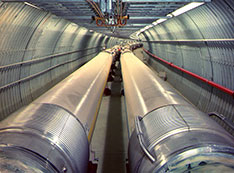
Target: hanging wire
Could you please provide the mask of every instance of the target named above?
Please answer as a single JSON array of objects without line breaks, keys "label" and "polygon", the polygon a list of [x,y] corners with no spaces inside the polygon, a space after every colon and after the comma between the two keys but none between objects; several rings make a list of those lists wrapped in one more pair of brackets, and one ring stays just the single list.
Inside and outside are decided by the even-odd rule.
[{"label": "hanging wire", "polygon": [[117,15],[119,18],[119,0],[117,0]]},{"label": "hanging wire", "polygon": [[123,15],[122,7],[123,9],[123,5],[122,0],[121,1],[121,8],[120,15],[121,19]]},{"label": "hanging wire", "polygon": [[[99,17],[95,17],[96,22],[97,26],[104,26],[108,28],[109,27],[123,26],[126,25],[127,21],[128,18],[125,15],[123,18],[123,5],[122,0],[117,0],[116,8],[117,8],[115,12],[114,13],[118,12],[117,13],[117,15],[115,14],[113,15],[118,17],[117,18],[117,23],[113,24],[106,24],[106,19],[102,12],[97,3],[96,3],[92,0],[86,0],[92,7],[96,13],[97,13]],[[122,20],[126,21],[123,24]],[[101,23],[98,22],[101,21]]]},{"label": "hanging wire", "polygon": [[[99,15],[100,19],[98,19],[102,21],[102,24],[100,25],[104,25],[106,28],[105,19],[105,18],[98,5],[92,0],[86,0],[93,8],[98,15]],[[98,24],[96,19],[96,21],[97,26]]]},{"label": "hanging wire", "polygon": [[99,17],[103,17],[104,19],[104,17],[100,9],[97,5],[93,0],[86,0],[93,8],[95,11],[99,16]]}]

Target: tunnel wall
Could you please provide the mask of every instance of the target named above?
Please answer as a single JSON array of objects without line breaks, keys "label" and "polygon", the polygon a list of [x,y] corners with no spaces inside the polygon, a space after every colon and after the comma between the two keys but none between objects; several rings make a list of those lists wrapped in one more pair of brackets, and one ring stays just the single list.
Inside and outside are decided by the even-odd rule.
[{"label": "tunnel wall", "polygon": [[83,64],[92,58],[101,50],[103,46],[108,44],[110,38],[94,32],[90,33],[87,29],[51,14],[51,13],[25,5],[24,3],[0,3],[0,119],[4,118],[12,112],[29,103],[60,81]]},{"label": "tunnel wall", "polygon": [[[170,40],[177,40],[210,39],[234,39],[234,32],[233,28],[234,24],[234,0],[213,0],[213,1],[181,15],[170,19],[146,31],[140,35],[141,40],[147,40],[144,44],[145,48],[157,56],[175,64],[176,65],[224,86],[234,91],[234,41],[218,41],[182,42],[153,42],[151,41]],[[158,61],[151,57],[148,63],[158,71],[165,71],[169,82],[196,106],[204,112],[211,112],[215,111],[222,114],[234,122],[234,98],[231,96],[211,86],[189,76]],[[231,133],[233,134],[234,131],[218,118],[213,118],[217,121]]]}]

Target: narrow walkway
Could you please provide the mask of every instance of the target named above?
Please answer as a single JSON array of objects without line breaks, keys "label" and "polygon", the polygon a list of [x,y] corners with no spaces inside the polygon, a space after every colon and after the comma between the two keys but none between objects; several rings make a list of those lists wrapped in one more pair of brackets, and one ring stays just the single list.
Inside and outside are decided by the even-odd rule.
[{"label": "narrow walkway", "polygon": [[120,68],[118,67],[116,71],[116,75],[111,85],[111,90],[112,94],[109,96],[103,97],[102,103],[100,108],[98,117],[96,125],[91,143],[91,148],[95,153],[97,159],[98,157],[98,173],[126,173],[126,163],[128,142],[126,116],[124,101],[124,97],[120,93],[121,88],[120,75]]}]

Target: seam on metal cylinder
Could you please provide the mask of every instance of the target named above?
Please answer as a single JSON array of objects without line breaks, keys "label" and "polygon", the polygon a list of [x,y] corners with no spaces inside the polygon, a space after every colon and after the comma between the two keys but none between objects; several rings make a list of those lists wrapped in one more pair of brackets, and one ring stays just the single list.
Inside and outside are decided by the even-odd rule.
[{"label": "seam on metal cylinder", "polygon": [[184,122],[188,128],[188,131],[190,131],[190,127],[186,120],[185,120],[175,106],[176,105],[172,105],[175,110],[180,117]]},{"label": "seam on metal cylinder", "polygon": [[[142,118],[146,117],[146,116],[155,111],[162,108],[167,107],[178,105],[181,106],[187,106],[189,105],[177,104],[166,104],[168,105],[164,105],[151,110],[152,111],[147,112],[147,114],[145,114]],[[192,107],[192,106],[191,105],[191,107]]]},{"label": "seam on metal cylinder", "polygon": [[[90,133],[88,135],[88,140],[90,143],[91,139],[95,125],[97,123],[95,123],[97,119],[98,112],[101,104],[103,94],[107,81],[110,70],[110,67],[107,75],[107,76],[105,80],[105,85],[103,85],[102,93],[100,95],[97,108],[96,109],[96,110],[93,122],[92,123],[90,130]],[[111,64],[113,60],[113,56],[112,55],[108,55],[111,56],[112,59]],[[107,53],[111,54],[108,52],[107,52]]]},{"label": "seam on metal cylinder", "polygon": [[56,104],[46,103],[35,103],[33,104],[47,105],[52,105],[56,107],[60,108],[67,112],[77,120],[81,126],[84,131],[85,135],[86,133],[85,128],[84,127],[80,120],[71,112],[65,108],[61,106]]}]

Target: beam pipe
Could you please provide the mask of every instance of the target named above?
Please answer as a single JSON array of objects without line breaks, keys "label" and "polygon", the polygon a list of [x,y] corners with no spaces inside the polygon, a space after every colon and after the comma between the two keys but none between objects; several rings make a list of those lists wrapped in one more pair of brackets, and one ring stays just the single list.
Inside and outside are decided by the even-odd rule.
[{"label": "beam pipe", "polygon": [[206,114],[200,111],[185,99],[172,87],[166,82],[161,79],[139,59],[130,50],[137,48],[133,43],[123,49],[121,56],[121,65],[128,118],[130,134],[128,156],[130,171],[135,173],[148,172],[157,172],[161,173],[168,172],[223,172],[233,172],[234,168],[234,138]]},{"label": "beam pipe", "polygon": [[0,123],[0,172],[12,172],[12,169],[24,172],[58,172],[65,173],[87,172],[89,157],[89,145],[94,129],[103,93],[107,80],[114,55],[110,51],[106,51],[99,54],[86,64],[80,68],[30,104],[21,110],[12,114],[6,119]]}]

